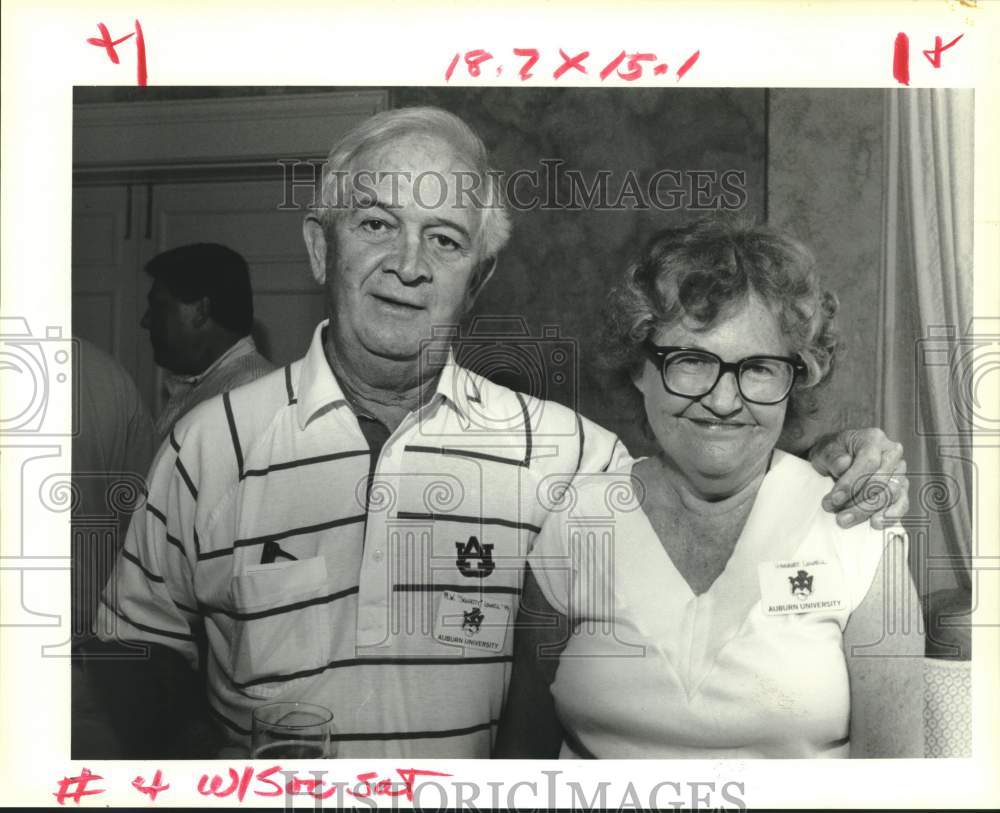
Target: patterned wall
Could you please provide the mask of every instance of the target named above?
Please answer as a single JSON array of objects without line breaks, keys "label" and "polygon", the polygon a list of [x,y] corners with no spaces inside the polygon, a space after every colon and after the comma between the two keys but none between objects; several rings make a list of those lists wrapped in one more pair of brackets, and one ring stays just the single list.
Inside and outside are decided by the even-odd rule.
[{"label": "patterned wall", "polygon": [[879,289],[883,177],[883,91],[874,89],[782,89],[770,91],[768,186],[770,223],[789,230],[813,249],[817,258],[825,286],[840,297],[841,350],[834,377],[825,391],[813,430],[876,425],[876,341],[878,337]]}]

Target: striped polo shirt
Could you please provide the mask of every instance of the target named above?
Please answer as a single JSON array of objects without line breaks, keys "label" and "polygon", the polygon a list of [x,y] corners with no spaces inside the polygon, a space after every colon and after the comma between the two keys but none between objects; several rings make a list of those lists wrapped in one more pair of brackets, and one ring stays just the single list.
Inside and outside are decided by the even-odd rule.
[{"label": "striped polo shirt", "polygon": [[313,701],[334,711],[341,757],[488,757],[511,671],[513,629],[527,552],[562,488],[578,472],[595,472],[622,463],[628,454],[616,437],[566,407],[503,388],[456,365],[450,353],[431,400],[405,418],[373,459],[357,418],[324,357],[322,323],[303,360],[200,405],[179,421],[153,463],[146,506],[136,513],[102,604],[102,630],[115,616],[118,638],[170,646],[207,671],[210,706],[234,743],[247,745],[253,707],[278,700]]}]

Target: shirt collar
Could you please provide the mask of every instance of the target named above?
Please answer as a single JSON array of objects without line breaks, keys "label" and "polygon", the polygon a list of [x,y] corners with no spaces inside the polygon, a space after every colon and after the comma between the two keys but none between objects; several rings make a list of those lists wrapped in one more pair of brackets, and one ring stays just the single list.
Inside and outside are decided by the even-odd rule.
[{"label": "shirt collar", "polygon": [[474,412],[477,408],[481,411],[482,392],[481,377],[457,364],[453,350],[449,348],[447,361],[441,371],[436,390],[437,394],[446,399],[456,412],[462,429],[468,430]]},{"label": "shirt collar", "polygon": [[237,358],[257,352],[257,348],[252,336],[248,335],[237,341],[221,355],[207,368],[199,374],[189,376],[176,374],[168,372],[164,377],[164,384],[171,398],[178,392],[185,392],[189,391],[198,385],[213,372]]},{"label": "shirt collar", "polygon": [[[303,429],[318,412],[341,405],[351,407],[327,361],[323,345],[323,332],[330,320],[324,320],[315,329],[308,351],[303,359],[296,396],[297,418],[299,428]],[[425,407],[441,398],[455,409],[463,429],[467,429],[471,421],[472,405],[480,403],[482,388],[478,376],[459,366],[455,360],[453,351],[449,348],[447,361],[441,371],[435,390],[435,395]]]},{"label": "shirt collar", "polygon": [[194,376],[184,377],[184,381],[192,386],[197,385],[217,369],[237,358],[256,352],[257,348],[252,336],[248,335],[240,339],[214,361],[206,370]]}]

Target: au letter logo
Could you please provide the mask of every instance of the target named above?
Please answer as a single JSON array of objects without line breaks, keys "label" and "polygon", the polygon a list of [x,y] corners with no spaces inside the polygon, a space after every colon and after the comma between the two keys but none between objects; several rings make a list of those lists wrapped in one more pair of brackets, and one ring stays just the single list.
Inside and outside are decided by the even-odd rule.
[{"label": "au letter logo", "polygon": [[455,545],[457,554],[456,565],[460,573],[466,577],[482,579],[490,575],[495,568],[492,554],[493,544],[481,544],[476,536],[471,536],[466,543],[456,542]]}]

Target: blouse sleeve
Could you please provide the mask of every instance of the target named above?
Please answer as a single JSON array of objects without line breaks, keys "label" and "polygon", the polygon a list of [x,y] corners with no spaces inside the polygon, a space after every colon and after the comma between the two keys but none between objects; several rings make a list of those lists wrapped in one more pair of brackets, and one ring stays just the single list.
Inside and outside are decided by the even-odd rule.
[{"label": "blouse sleeve", "polygon": [[[865,524],[842,532],[836,547],[847,584],[850,612],[854,612],[863,601],[871,588],[874,577],[884,558],[886,563],[883,573],[905,572],[905,565],[908,555],[908,536],[899,525],[878,531]],[[901,560],[902,568],[894,567]]]}]

